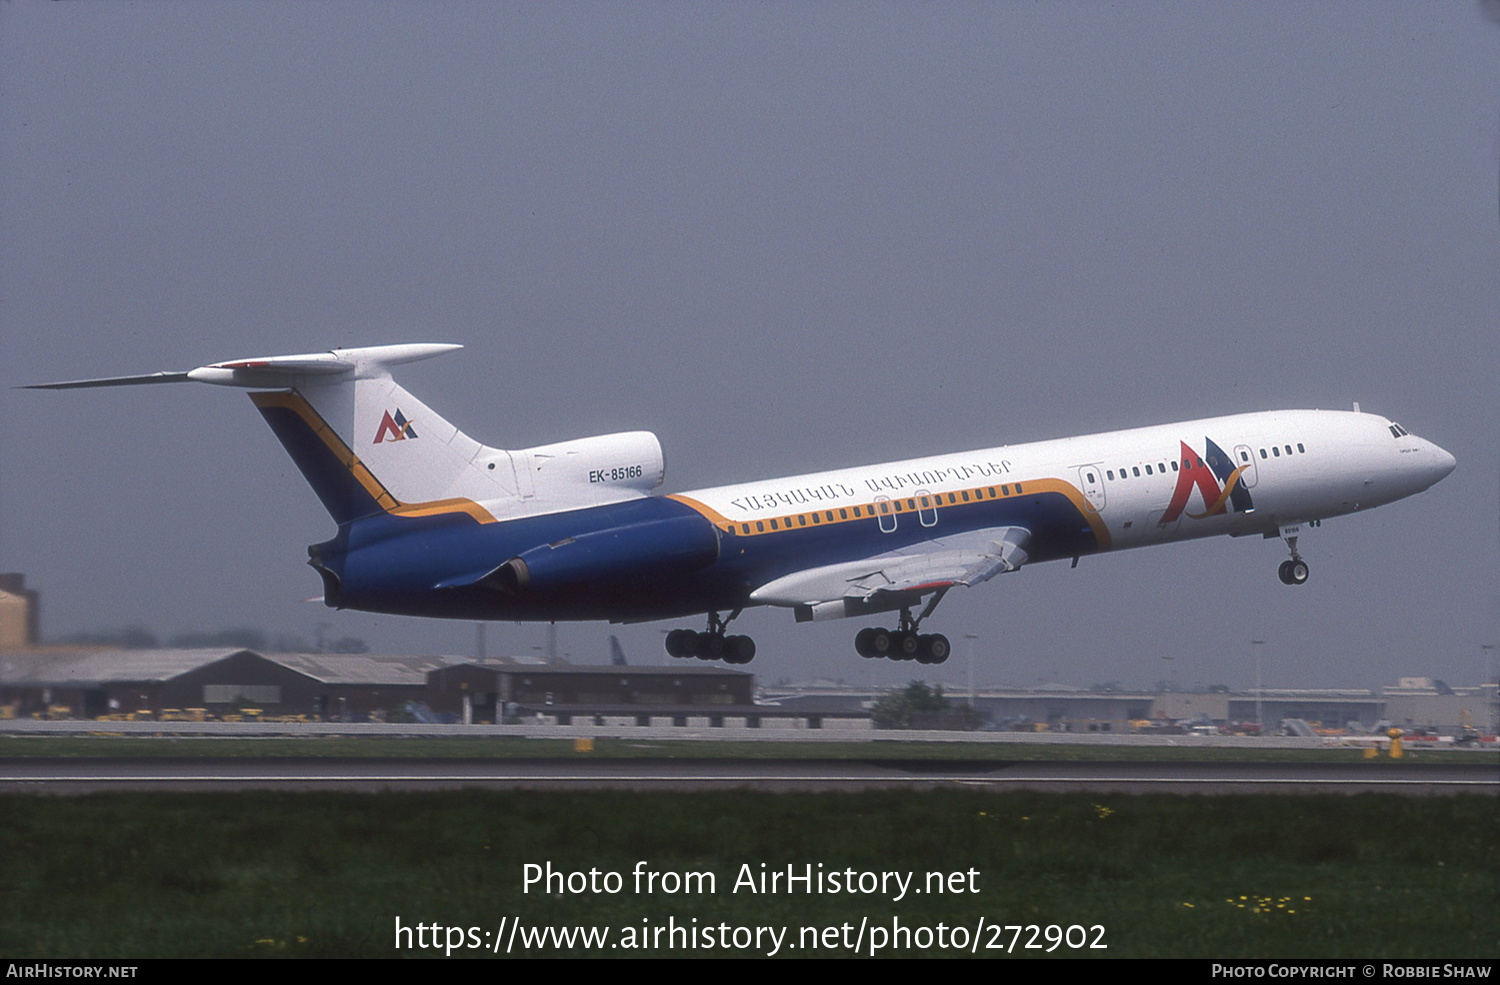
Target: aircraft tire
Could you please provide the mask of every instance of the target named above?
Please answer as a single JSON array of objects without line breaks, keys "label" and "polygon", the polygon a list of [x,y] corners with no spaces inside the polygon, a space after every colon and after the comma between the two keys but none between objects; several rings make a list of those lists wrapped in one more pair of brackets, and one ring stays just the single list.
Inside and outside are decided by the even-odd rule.
[{"label": "aircraft tire", "polygon": [[951,653],[951,646],[946,636],[939,634],[933,634],[920,637],[921,649],[919,659],[925,657],[925,662],[931,664],[941,664],[945,662]]},{"label": "aircraft tire", "polygon": [[876,628],[871,631],[869,642],[872,658],[891,657],[893,653],[893,634],[888,630],[881,628]]},{"label": "aircraft tire", "polygon": [[868,627],[857,632],[854,642],[854,646],[858,655],[863,658],[873,658],[877,656],[873,646],[873,636],[877,630]]},{"label": "aircraft tire", "polygon": [[1288,577],[1288,584],[1295,585],[1301,585],[1306,583],[1310,574],[1309,566],[1303,561],[1299,559],[1290,561],[1287,569]]},{"label": "aircraft tire", "polygon": [[677,658],[692,657],[697,649],[697,632],[690,630],[679,629],[668,632],[665,642],[666,651],[672,657]]},{"label": "aircraft tire", "polygon": [[1282,562],[1278,569],[1278,578],[1284,584],[1289,585],[1293,584],[1290,574],[1291,560],[1287,560]]},{"label": "aircraft tire", "polygon": [[695,653],[698,659],[707,661],[724,659],[729,649],[726,639],[723,635],[716,633],[704,633],[698,634],[698,645]]},{"label": "aircraft tire", "polygon": [[921,649],[920,640],[917,634],[905,631],[892,634],[892,658],[900,660],[911,660],[917,658]]},{"label": "aircraft tire", "polygon": [[751,637],[745,635],[727,636],[728,651],[725,657],[726,662],[737,665],[749,664],[755,655],[756,649],[754,641]]}]

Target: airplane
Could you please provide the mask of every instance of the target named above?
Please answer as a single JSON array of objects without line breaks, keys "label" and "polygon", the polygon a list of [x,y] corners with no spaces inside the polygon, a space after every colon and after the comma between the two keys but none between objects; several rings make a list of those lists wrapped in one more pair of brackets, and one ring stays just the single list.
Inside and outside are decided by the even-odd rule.
[{"label": "airplane", "polygon": [[1250,413],[966,452],[660,495],[665,463],[658,438],[644,431],[607,434],[517,450],[490,448],[467,436],[391,379],[392,368],[462,347],[419,342],[227,361],[187,371],[32,385],[50,389],[193,382],[244,388],[338,526],[335,537],[307,548],[328,606],[384,613],[477,620],[642,622],[707,615],[705,630],[673,629],[664,640],[670,656],[747,664],[756,653],[753,638],[725,632],[745,608],[767,605],[791,609],[797,622],[897,613],[896,628],[864,627],[853,641],[860,656],[941,664],[952,651],[947,637],[918,631],[948,592],[1035,564],[1218,535],[1282,538],[1290,554],[1277,571],[1282,583],[1302,586],[1310,575],[1298,538],[1326,518],[1359,512],[1422,492],[1455,469],[1455,456],[1382,416],[1357,412],[1295,410]]}]

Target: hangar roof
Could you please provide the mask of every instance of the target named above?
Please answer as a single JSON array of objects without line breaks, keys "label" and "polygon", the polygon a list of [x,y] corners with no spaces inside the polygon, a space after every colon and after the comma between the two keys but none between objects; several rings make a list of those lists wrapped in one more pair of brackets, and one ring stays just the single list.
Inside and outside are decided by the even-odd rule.
[{"label": "hangar roof", "polygon": [[100,650],[76,648],[43,648],[0,654],[0,681],[14,685],[87,685],[110,681],[165,681],[243,652],[253,652],[235,648],[186,649],[120,649]]},{"label": "hangar roof", "polygon": [[[470,657],[441,655],[309,654],[282,653],[266,654],[241,648],[159,649],[99,649],[87,647],[47,647],[0,653],[0,683],[25,686],[90,686],[113,682],[165,682],[242,653],[270,662],[326,684],[424,685],[430,670],[473,662]],[[498,669],[517,667],[540,670],[527,659],[491,658],[478,665]]]}]

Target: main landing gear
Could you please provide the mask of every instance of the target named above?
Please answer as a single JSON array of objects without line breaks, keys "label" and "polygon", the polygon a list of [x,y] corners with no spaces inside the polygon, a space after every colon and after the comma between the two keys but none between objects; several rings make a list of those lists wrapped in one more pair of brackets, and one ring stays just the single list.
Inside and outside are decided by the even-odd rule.
[{"label": "main landing gear", "polygon": [[866,628],[855,634],[855,650],[861,656],[867,658],[888,658],[899,661],[914,660],[925,665],[940,664],[946,661],[951,653],[951,645],[946,636],[939,634],[917,634],[918,626],[935,608],[946,590],[938,592],[918,617],[912,617],[910,608],[902,608],[899,628],[894,631],[881,628]]},{"label": "main landing gear", "polygon": [[720,619],[718,612],[709,612],[708,629],[704,632],[682,629],[672,630],[666,635],[665,648],[669,655],[675,658],[696,658],[702,660],[720,660],[733,665],[747,664],[755,657],[756,649],[753,638],[743,635],[725,635],[725,629],[728,623],[741,613],[737,608],[727,619]]},{"label": "main landing gear", "polygon": [[[1307,582],[1310,572],[1308,564],[1301,558],[1297,551],[1297,542],[1300,531],[1300,525],[1288,525],[1280,528],[1280,534],[1287,544],[1292,557],[1284,562],[1278,568],[1278,577],[1284,585],[1301,585]],[[1316,525],[1315,521],[1309,525]]]}]

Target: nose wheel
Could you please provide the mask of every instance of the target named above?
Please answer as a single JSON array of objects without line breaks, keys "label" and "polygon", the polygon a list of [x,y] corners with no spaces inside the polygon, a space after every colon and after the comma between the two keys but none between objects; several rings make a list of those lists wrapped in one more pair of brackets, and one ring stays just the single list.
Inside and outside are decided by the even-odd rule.
[{"label": "nose wheel", "polygon": [[1309,565],[1298,555],[1297,542],[1300,531],[1300,524],[1283,525],[1278,532],[1290,550],[1291,557],[1279,566],[1278,577],[1283,584],[1295,586],[1305,584],[1310,576]]},{"label": "nose wheel", "polygon": [[1308,580],[1310,571],[1307,563],[1299,558],[1293,558],[1283,562],[1278,569],[1278,576],[1282,583],[1288,585],[1302,585]]}]

